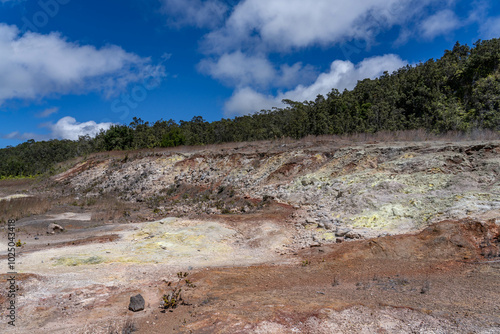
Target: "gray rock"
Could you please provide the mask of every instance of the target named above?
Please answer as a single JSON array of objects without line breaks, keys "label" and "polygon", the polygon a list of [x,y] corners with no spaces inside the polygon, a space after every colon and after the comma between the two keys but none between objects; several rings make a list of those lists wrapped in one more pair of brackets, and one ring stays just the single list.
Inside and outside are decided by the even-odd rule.
[{"label": "gray rock", "polygon": [[343,227],[344,228],[338,228],[336,234],[336,236],[341,237],[343,237],[352,231],[351,229]]},{"label": "gray rock", "polygon": [[349,232],[345,234],[345,238],[354,239],[360,239],[363,237],[360,234],[353,231],[349,231]]},{"label": "gray rock", "polygon": [[310,217],[306,217],[305,219],[305,223],[308,224],[315,224],[316,222],[317,221],[313,218],[309,216]]},{"label": "gray rock", "polygon": [[145,301],[142,295],[138,294],[138,295],[130,297],[129,311],[130,310],[136,312],[144,310],[145,306]]},{"label": "gray rock", "polygon": [[64,231],[64,228],[61,226],[57,224],[52,223],[48,225],[47,232],[48,234],[52,234],[59,233]]},{"label": "gray rock", "polygon": [[338,219],[334,219],[333,222],[333,224],[337,226],[341,226],[343,224],[342,220]]},{"label": "gray rock", "polygon": [[336,229],[335,225],[331,222],[328,222],[324,223],[326,229],[329,230],[336,230]]}]

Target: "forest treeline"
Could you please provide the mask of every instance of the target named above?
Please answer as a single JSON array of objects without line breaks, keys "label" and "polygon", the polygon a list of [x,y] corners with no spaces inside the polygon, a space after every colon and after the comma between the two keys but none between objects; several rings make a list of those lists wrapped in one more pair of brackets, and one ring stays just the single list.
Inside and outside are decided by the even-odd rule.
[{"label": "forest treeline", "polygon": [[0,177],[33,175],[50,172],[54,164],[75,157],[101,151],[122,150],[185,145],[201,145],[228,142],[254,141],[287,137],[298,139],[309,135],[344,134],[421,129],[436,133],[455,131],[466,132],[477,129],[500,131],[500,38],[475,42],[473,47],[456,43],[452,50],[446,50],[441,59],[432,59],[414,66],[409,65],[391,73],[385,72],[380,78],[360,80],[354,89],[341,92],[334,88],[325,96],[320,95],[313,101],[298,101],[284,100],[286,107],[260,111],[255,114],[209,122],[198,116],[188,121],[159,120],[152,124],[136,117],[130,125],[116,125],[92,138],[85,136],[76,141],[64,140],[54,140],[39,142],[31,140],[14,147],[10,147],[0,150]]}]

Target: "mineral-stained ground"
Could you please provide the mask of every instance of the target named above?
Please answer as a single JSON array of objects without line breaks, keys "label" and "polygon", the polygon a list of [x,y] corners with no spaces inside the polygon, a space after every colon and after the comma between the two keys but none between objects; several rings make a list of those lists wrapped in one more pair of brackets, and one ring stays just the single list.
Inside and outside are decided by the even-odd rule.
[{"label": "mineral-stained ground", "polygon": [[[1,333],[401,333],[500,333],[500,141],[341,143],[326,140],[258,142],[205,147],[101,153],[58,166],[65,171],[45,181],[0,181],[0,213],[3,219],[16,218],[16,238],[22,240],[16,256],[16,328],[7,325],[7,282],[0,293]],[[164,309],[162,298],[178,283],[177,272],[187,273],[192,285],[183,287],[182,300],[175,309]],[[7,227],[4,223],[0,240],[2,283],[7,279]],[[139,294],[145,298],[145,310],[137,312],[128,311],[130,297]]]}]

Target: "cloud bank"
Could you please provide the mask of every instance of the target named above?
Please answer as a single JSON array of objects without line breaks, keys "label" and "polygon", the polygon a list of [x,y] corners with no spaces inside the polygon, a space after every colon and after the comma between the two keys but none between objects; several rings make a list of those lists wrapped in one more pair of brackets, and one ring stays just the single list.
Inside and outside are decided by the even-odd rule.
[{"label": "cloud bank", "polygon": [[48,134],[22,133],[16,131],[2,137],[5,139],[27,140],[31,139],[38,140],[63,139],[76,140],[81,136],[87,136],[94,137],[102,130],[106,131],[115,124],[110,122],[96,123],[95,121],[81,122],[77,122],[75,118],[67,116],[54,123],[46,123],[41,125],[41,127],[48,128],[51,132]]},{"label": "cloud bank", "polygon": [[428,0],[415,1],[411,0],[360,0],[353,2],[338,0],[317,0],[313,2],[308,2],[301,0],[244,0],[239,3],[225,22],[224,26],[209,33],[205,38],[203,45],[207,53],[222,53],[231,50],[256,48],[262,51],[286,51],[318,45],[328,46],[348,40],[357,39],[370,40],[378,30],[386,29],[396,25],[400,25],[411,20],[428,4],[436,1]]},{"label": "cloud bank", "polygon": [[61,119],[57,123],[53,124],[46,125],[51,131],[51,136],[55,138],[77,140],[81,136],[89,135],[90,137],[94,137],[102,130],[108,130],[114,123],[97,123],[94,121],[90,121],[81,123],[77,122],[75,118],[67,116]]},{"label": "cloud bank", "polygon": [[10,99],[24,99],[33,100],[65,94],[82,94],[90,92],[97,92],[109,97],[126,88],[130,83],[139,82],[151,76],[161,77],[165,75],[164,67],[153,65],[149,58],[142,58],[135,54],[126,52],[120,47],[111,45],[98,49],[93,46],[74,43],[68,41],[58,33],[53,33],[46,35],[30,32],[21,34],[17,27],[0,24],[0,105]]},{"label": "cloud bank", "polygon": [[315,100],[317,95],[327,95],[334,87],[340,91],[354,88],[358,80],[377,77],[381,75],[386,71],[391,72],[408,64],[398,56],[390,54],[390,55],[368,58],[356,65],[349,61],[345,61],[337,60],[332,63],[329,71],[319,75],[314,83],[308,86],[298,85],[295,89],[283,92],[280,92],[276,95],[268,95],[260,93],[250,87],[245,87],[237,89],[225,105],[225,111],[227,115],[237,115],[246,114],[264,109],[283,106],[282,100],[287,99],[297,101],[308,101]]},{"label": "cloud bank", "polygon": [[[355,87],[357,80],[376,77],[386,71],[391,71],[407,64],[396,55],[388,54],[366,59],[356,64],[352,63],[350,49],[355,49],[356,54],[377,44],[377,36],[390,30],[395,32],[393,47],[407,43],[411,39],[432,40],[440,36],[451,36],[455,30],[474,24],[478,25],[483,38],[499,37],[500,33],[500,18],[488,18],[488,1],[479,0],[471,3],[468,17],[457,17],[458,0],[359,0],[355,1],[333,0],[317,0],[313,1],[293,0],[160,0],[170,23],[178,26],[189,25],[208,30],[200,42],[200,49],[205,57],[198,65],[199,71],[234,89],[233,95],[225,104],[226,115],[241,115],[281,105],[282,98],[301,101],[315,99],[316,95],[328,93],[332,88],[342,89]],[[343,51],[344,59],[331,59],[331,68],[322,74],[311,64],[278,62],[281,57],[313,48],[327,49],[338,46]]]},{"label": "cloud bank", "polygon": [[[290,63],[273,63],[270,59],[279,59],[283,56],[313,47],[328,48],[355,41],[363,41],[364,48],[374,44],[378,34],[396,26],[400,27],[404,39],[412,35],[403,29],[411,25],[413,30],[429,38],[448,33],[460,24],[453,11],[444,9],[433,15],[429,15],[428,5],[447,6],[449,0],[361,0],[354,2],[335,0],[318,0],[311,2],[300,0],[240,0],[232,4],[219,0],[190,0],[193,6],[182,7],[179,0],[161,0],[170,21],[209,29],[200,42],[200,50],[205,56],[198,65],[199,71],[234,89],[233,95],[225,102],[225,113],[229,116],[246,114],[265,109],[282,106],[281,99],[288,99],[302,101],[315,99],[318,94],[325,95],[334,87],[340,90],[353,88],[358,80],[377,77],[385,71],[392,71],[407,64],[400,57],[390,54],[366,59],[356,64],[351,62],[348,54],[344,60],[331,59],[331,67],[322,73],[313,65],[300,62]],[[205,13],[214,24],[203,23],[198,17]]]}]

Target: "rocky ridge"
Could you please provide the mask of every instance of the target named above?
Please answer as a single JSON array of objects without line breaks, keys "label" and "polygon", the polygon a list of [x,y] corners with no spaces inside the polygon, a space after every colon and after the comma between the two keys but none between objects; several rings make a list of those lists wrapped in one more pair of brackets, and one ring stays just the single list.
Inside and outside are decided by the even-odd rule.
[{"label": "rocky ridge", "polygon": [[200,215],[242,213],[255,211],[260,204],[270,201],[286,204],[298,209],[290,219],[296,223],[296,228],[315,231],[308,234],[316,240],[328,241],[404,233],[420,229],[434,222],[447,219],[478,218],[493,218],[500,208],[500,142],[431,143],[417,143],[369,144],[364,146],[307,148],[282,146],[265,151],[252,147],[215,152],[210,148],[201,148],[191,152],[161,151],[137,154],[133,156],[92,158],[81,163],[64,174],[58,176],[57,180],[67,182],[81,197],[92,197],[107,193],[114,194],[127,201],[149,201],[156,212],[172,215]]}]

